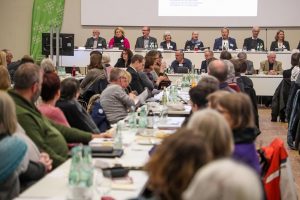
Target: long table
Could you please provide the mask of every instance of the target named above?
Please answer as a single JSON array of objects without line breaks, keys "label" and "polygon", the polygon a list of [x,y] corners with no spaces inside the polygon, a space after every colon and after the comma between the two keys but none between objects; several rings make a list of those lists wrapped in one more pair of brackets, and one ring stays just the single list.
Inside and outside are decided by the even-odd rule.
[{"label": "long table", "polygon": [[[72,66],[85,67],[89,64],[90,60],[90,52],[93,50],[87,49],[74,49],[74,56],[60,56],[59,61],[60,65],[69,67]],[[185,57],[190,59],[195,66],[195,68],[200,68],[201,63],[204,59],[204,51],[185,51]],[[253,61],[255,70],[260,68],[260,62],[267,59],[267,52],[254,52],[248,51],[247,54],[248,60]],[[283,69],[287,69],[290,68],[290,64],[291,52],[287,51],[285,52],[277,52],[277,60],[282,62]],[[109,49],[105,50],[100,50],[105,54],[109,54],[111,61],[111,65],[115,66],[114,65],[120,57],[122,51],[117,49]],[[171,65],[172,61],[175,60],[175,51],[162,51],[163,59],[167,64],[167,65]],[[144,50],[137,50],[132,52],[135,54],[140,54],[144,56],[148,52]],[[218,59],[220,55],[220,51],[214,51],[214,56]],[[237,57],[236,56],[240,51],[231,51],[233,57]],[[54,59],[55,62],[55,56]]]},{"label": "long table", "polygon": [[[64,163],[53,171],[47,175],[34,185],[25,191],[21,194],[14,200],[29,200],[27,199],[35,200],[39,199],[48,200],[65,200],[67,196],[68,192],[68,177],[71,163],[71,159],[70,159]],[[143,166],[149,158],[148,152],[152,147],[154,143],[152,142],[155,140],[159,141],[160,139],[156,137],[151,139],[151,143],[145,143],[145,141],[149,141],[150,136],[145,137],[141,136],[136,136],[136,132],[128,128],[122,131],[123,139],[124,151],[124,155],[120,158],[93,158],[94,164],[98,160],[106,162],[111,166],[115,164],[121,164],[126,167],[139,167]],[[129,189],[125,187],[123,188],[114,188],[112,184],[110,192],[104,196],[110,196],[117,200],[121,200],[133,198],[138,196],[143,189],[148,179],[148,175],[144,171],[140,170],[131,170],[129,173],[129,177],[131,177],[133,181],[133,185]],[[175,129],[181,126],[184,119],[183,117],[168,117],[166,123],[173,125]],[[101,195],[94,190],[93,195],[93,200],[99,200]],[[175,127],[174,125],[174,121],[179,123]]]},{"label": "long table", "polygon": [[[247,75],[253,82],[254,87],[257,96],[273,96],[276,89],[282,80],[283,76],[281,75],[270,75],[258,74],[256,75]],[[181,79],[183,75],[181,74],[168,74],[169,79],[174,83]]]}]

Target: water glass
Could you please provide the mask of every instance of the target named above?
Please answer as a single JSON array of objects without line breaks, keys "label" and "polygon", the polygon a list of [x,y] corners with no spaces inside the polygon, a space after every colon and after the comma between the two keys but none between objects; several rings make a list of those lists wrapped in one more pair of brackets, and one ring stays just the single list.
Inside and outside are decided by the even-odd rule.
[{"label": "water glass", "polygon": [[94,171],[96,171],[95,176],[96,179],[95,182],[97,193],[101,195],[102,196],[108,195],[110,193],[112,186],[112,182],[111,175],[110,173],[106,173],[104,177],[103,172],[100,168],[98,168]]},{"label": "water glass", "polygon": [[164,124],[167,123],[168,111],[168,107],[167,106],[163,106],[161,110],[160,120],[161,118],[160,122]]}]

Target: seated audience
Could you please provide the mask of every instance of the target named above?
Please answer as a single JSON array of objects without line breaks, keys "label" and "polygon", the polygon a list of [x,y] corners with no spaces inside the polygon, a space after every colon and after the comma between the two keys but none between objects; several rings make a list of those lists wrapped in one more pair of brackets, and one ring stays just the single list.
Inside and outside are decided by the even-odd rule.
[{"label": "seated audience", "polygon": [[192,114],[193,113],[199,110],[201,110],[207,107],[207,102],[208,104],[207,97],[208,95],[218,90],[219,88],[219,82],[215,77],[208,75],[206,75],[201,78],[196,87],[194,87],[189,90],[190,102],[192,108],[189,117],[188,115],[183,123],[183,125],[186,125],[188,122]]},{"label": "seated audience", "polygon": [[246,75],[246,71],[248,68],[248,67],[245,61],[240,59],[238,60],[237,60],[236,64],[239,65],[240,74],[240,78],[243,84],[244,89],[243,93],[244,91],[250,98],[252,103],[254,116],[255,118],[255,123],[258,129],[258,134],[260,133],[259,126],[259,119],[257,103],[257,99],[256,92],[253,86],[253,81],[248,77],[244,75]]},{"label": "seated audience", "polygon": [[264,194],[262,185],[259,177],[253,170],[246,166],[231,159],[221,159],[209,163],[198,170],[187,189],[183,194],[182,199],[187,200],[199,200],[197,199],[206,200],[260,200],[264,199]]},{"label": "seated audience", "polygon": [[0,167],[0,199],[10,200],[18,196],[20,190],[20,186],[19,175],[26,171],[29,162],[28,159],[27,145],[23,140],[13,135],[16,131],[17,127],[17,122],[14,103],[7,93],[3,91],[0,91],[0,112],[5,114],[1,114],[0,119],[0,154],[1,158]]},{"label": "seated audience", "polygon": [[138,72],[139,72],[143,71],[144,67],[144,61],[145,63],[143,56],[136,54],[132,57],[131,61],[131,65],[129,67],[128,65],[127,72],[128,72],[132,75],[131,76],[132,79],[129,85],[131,91],[135,91],[138,93],[136,94],[141,94],[144,90],[145,86],[146,87],[143,83],[142,78],[141,80],[140,76]]},{"label": "seated audience", "polygon": [[132,51],[129,49],[123,49],[123,50],[120,57],[117,61],[117,62],[114,67],[123,68],[127,68],[131,63],[131,59],[133,55]]},{"label": "seated audience", "polygon": [[53,166],[54,168],[66,161],[68,154],[67,142],[71,143],[76,142],[88,143],[94,136],[90,133],[78,130],[79,129],[70,128],[57,124],[49,120],[40,113],[34,104],[38,98],[41,90],[43,78],[43,73],[39,66],[31,63],[25,63],[19,67],[15,74],[15,79],[14,90],[7,91],[15,102],[18,121],[27,134],[39,148],[48,153],[53,162]]},{"label": "seated audience", "polygon": [[57,74],[53,72],[46,72],[48,73],[44,73],[42,87],[41,94],[42,102],[37,106],[40,112],[49,119],[54,121],[54,122],[65,126],[70,127],[70,126],[62,110],[55,106],[60,97],[60,80]]},{"label": "seated audience", "polygon": [[[17,123],[17,128],[15,133],[13,134],[16,136],[20,138],[26,142],[28,149],[28,153],[29,161],[38,162],[42,162],[45,166],[46,170],[49,171],[52,169],[52,161],[49,157],[49,155],[45,152],[40,152],[38,148],[34,143],[26,134],[24,130],[20,125],[21,124]],[[0,83],[0,90],[2,90],[7,91],[10,87],[11,83],[8,72],[6,68],[2,66],[0,69],[0,78],[1,76]],[[37,168],[38,168],[38,166],[34,167]],[[44,171],[45,171],[44,167],[43,170]],[[42,176],[44,174],[43,172]],[[35,176],[38,177],[40,176]]]},{"label": "seated audience", "polygon": [[226,82],[228,73],[228,67],[226,63],[222,60],[215,60],[211,62],[210,62],[208,66],[208,74],[213,76],[217,78],[220,83],[219,84],[219,89],[231,92],[235,92],[236,91],[229,87],[228,82]]},{"label": "seated audience", "polygon": [[95,133],[99,133],[100,132],[96,125],[93,121],[92,119],[86,111],[78,101],[77,99],[79,96],[79,89],[80,91],[79,81],[71,77],[72,78],[67,78],[62,81],[61,84],[61,92],[60,99],[56,102],[56,106],[62,110],[67,120],[71,127],[74,127],[84,131]]},{"label": "seated audience", "polygon": [[127,116],[128,112],[128,110],[131,106],[135,106],[135,102],[134,101],[136,97],[133,93],[126,94],[125,90],[128,86],[131,80],[127,79],[126,71],[118,68],[114,68],[111,72],[110,77],[110,83],[107,87],[102,93],[100,98],[100,102],[103,108],[103,109],[107,116],[108,121],[112,124],[118,122],[118,121],[123,119]]},{"label": "seated audience", "polygon": [[110,72],[112,70],[113,66],[111,66],[110,62],[111,60],[109,54],[104,53],[102,56],[102,64],[106,72],[107,78],[108,80]]},{"label": "seated audience", "polygon": [[91,48],[95,49],[100,48],[98,49],[107,48],[107,44],[105,39],[99,36],[100,35],[100,31],[98,29],[94,29],[92,33],[93,35],[93,36],[87,39],[85,46],[85,48]]},{"label": "seated audience", "polygon": [[53,62],[50,58],[44,58],[41,62],[41,68],[43,69],[44,73],[50,72],[54,72],[56,71],[55,66]]},{"label": "seated audience", "polygon": [[211,150],[207,146],[205,142],[203,142],[201,134],[195,134],[192,130],[184,129],[179,129],[173,134],[164,139],[161,144],[157,148],[146,165],[145,168],[149,175],[148,183],[148,187],[153,193],[155,197],[154,199],[165,199],[180,200],[183,192],[186,190],[196,171],[211,160]]},{"label": "seated audience", "polygon": [[252,27],[252,36],[248,38],[244,39],[243,47],[244,51],[246,49],[248,51],[253,50],[264,51],[264,41],[262,39],[258,38],[259,32],[260,32],[260,28],[256,26]]},{"label": "seated audience", "polygon": [[150,49],[148,48],[152,49],[157,48],[157,39],[153,37],[150,36],[150,27],[148,26],[144,26],[142,29],[142,36],[138,37],[136,41],[135,48],[135,49],[139,48],[146,49]]},{"label": "seated audience", "polygon": [[218,104],[218,99],[219,99],[226,95],[227,94],[231,93],[230,92],[223,90],[219,90],[217,91],[212,93],[207,96],[208,103],[208,107],[214,109],[216,109]]},{"label": "seated audience", "polygon": [[228,124],[221,114],[220,114],[214,110],[210,109],[203,109],[198,111],[194,112],[190,120],[187,125],[187,129],[188,128],[195,131],[194,132],[202,137],[202,141],[207,144],[212,153],[212,160],[231,156],[233,151],[234,144],[231,130]]},{"label": "seated audience", "polygon": [[289,76],[291,79],[291,81],[295,82],[297,79],[299,75],[300,71],[299,65],[300,57],[300,53],[294,53],[293,55],[292,53],[291,60],[291,68],[287,70],[284,70],[283,73],[284,77],[288,78]]},{"label": "seated audience", "polygon": [[155,88],[159,88],[161,82],[165,80],[168,80],[168,78],[162,74],[156,72],[155,69],[155,68],[160,70],[157,70],[160,72],[161,67],[159,63],[161,58],[160,57],[161,54],[158,52],[160,51],[152,50],[148,52],[145,57],[145,61],[144,72],[148,78],[152,83]]},{"label": "seated audience", "polygon": [[257,134],[255,127],[253,111],[252,104],[249,97],[246,94],[238,93],[225,94],[222,98],[217,100],[217,106],[216,110],[223,115],[226,120],[231,128],[233,133],[234,140],[235,146],[233,154],[233,158],[246,164],[251,167],[260,175],[260,171],[259,159],[257,154],[255,145],[255,141]]},{"label": "seated audience", "polygon": [[203,47],[204,47],[204,46],[203,42],[198,39],[199,35],[200,34],[196,31],[193,31],[192,34],[191,40],[188,40],[186,41],[184,49],[187,50],[198,50]]},{"label": "seated audience", "polygon": [[12,64],[8,67],[9,73],[11,77],[12,83],[14,83],[14,75],[19,66],[25,63],[34,63],[34,59],[30,56],[29,55],[25,55],[21,58],[22,59],[13,63],[10,63]]},{"label": "seated audience", "polygon": [[267,60],[260,62],[260,71],[264,73],[265,74],[273,75],[282,74],[282,62],[276,60],[276,53],[274,52],[269,52],[267,56]]},{"label": "seated audience", "polygon": [[237,48],[236,40],[233,38],[229,37],[229,28],[225,27],[221,29],[221,35],[223,35],[219,38],[215,39],[214,44],[213,50],[230,50],[228,49],[236,50]]},{"label": "seated audience", "polygon": [[184,57],[184,52],[182,51],[176,51],[175,54],[175,59],[171,64],[171,68],[173,68],[174,72],[177,73],[187,73],[192,70],[192,63],[189,59],[185,58]]},{"label": "seated audience", "polygon": [[284,30],[283,32],[283,30],[279,30],[279,32],[278,30],[275,36],[275,41],[272,42],[270,47],[270,51],[281,51],[286,50],[290,51],[290,49],[289,42],[285,40]]},{"label": "seated audience", "polygon": [[246,62],[247,65],[246,74],[250,74],[249,75],[255,74],[255,71],[253,62],[249,60],[247,60],[247,54],[244,52],[239,52],[237,55],[238,59],[239,59]]},{"label": "seated audience", "polygon": [[170,39],[172,39],[171,34],[169,31],[166,31],[163,36],[163,40],[165,40],[160,43],[160,47],[164,49],[165,50],[171,50],[176,51],[177,49],[177,47],[175,42]]},{"label": "seated audience", "polygon": [[90,63],[88,66],[88,71],[84,79],[81,81],[80,86],[80,95],[82,99],[86,102],[88,102],[89,98],[95,94],[100,94],[106,87],[108,83],[107,77],[106,70],[103,69],[102,60],[102,54],[100,53],[93,53],[90,57]]},{"label": "seated audience", "polygon": [[209,50],[206,49],[204,52],[205,61],[204,59],[201,63],[200,70],[201,73],[207,73],[207,69],[208,63],[210,60],[211,59],[215,56],[214,55],[213,51]]},{"label": "seated audience", "polygon": [[114,29],[114,37],[110,39],[109,44],[109,48],[118,47],[120,49],[125,49],[123,48],[130,49],[130,44],[128,39],[126,38],[125,37],[125,32],[123,28],[122,27],[118,27]]}]

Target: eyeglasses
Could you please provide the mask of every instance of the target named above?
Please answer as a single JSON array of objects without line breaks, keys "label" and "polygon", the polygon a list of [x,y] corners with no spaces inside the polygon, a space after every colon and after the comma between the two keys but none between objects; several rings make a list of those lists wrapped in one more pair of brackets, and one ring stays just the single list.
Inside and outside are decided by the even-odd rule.
[{"label": "eyeglasses", "polygon": [[141,30],[144,31],[150,31],[148,30]]}]

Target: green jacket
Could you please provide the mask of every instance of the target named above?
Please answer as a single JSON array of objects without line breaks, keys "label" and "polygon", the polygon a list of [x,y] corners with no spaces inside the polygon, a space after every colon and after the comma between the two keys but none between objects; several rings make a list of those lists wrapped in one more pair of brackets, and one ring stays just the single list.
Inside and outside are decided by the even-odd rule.
[{"label": "green jacket", "polygon": [[49,120],[40,113],[34,104],[29,102],[24,98],[11,89],[8,93],[13,99],[16,105],[16,112],[18,121],[25,131],[27,135],[31,138],[41,151],[47,152],[53,161],[53,167],[56,167],[64,162],[67,158],[68,154],[68,150],[67,143],[88,143],[92,137],[91,133],[85,132],[78,129],[73,128],[69,128],[55,123]]}]

